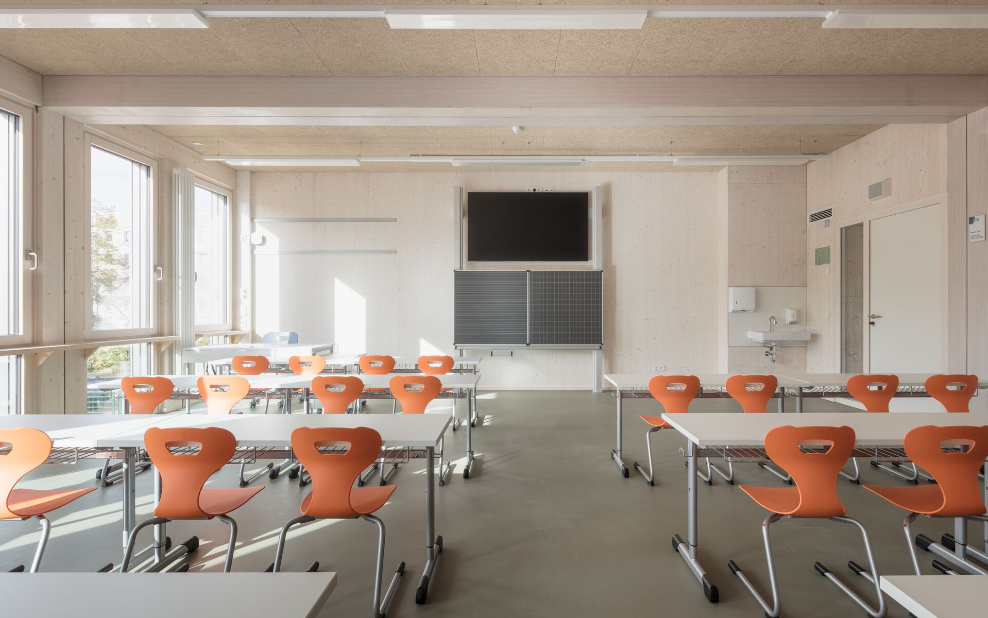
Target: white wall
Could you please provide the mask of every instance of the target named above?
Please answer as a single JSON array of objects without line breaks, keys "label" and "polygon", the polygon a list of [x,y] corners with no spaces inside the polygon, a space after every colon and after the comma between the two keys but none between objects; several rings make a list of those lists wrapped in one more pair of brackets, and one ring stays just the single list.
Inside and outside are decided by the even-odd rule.
[{"label": "white wall", "polygon": [[[253,218],[396,217],[398,223],[256,223],[254,229],[269,238],[258,251],[281,249],[396,249],[398,255],[255,256],[255,332],[296,329],[302,339],[365,343],[366,351],[415,355],[430,348],[452,352],[453,186],[463,186],[467,190],[522,190],[528,186],[554,186],[556,190],[587,190],[603,184],[605,201],[603,216],[605,372],[651,371],[657,365],[666,365],[666,371],[715,371],[718,353],[717,179],[714,173],[424,173],[254,172],[251,181]],[[486,358],[482,369],[486,388],[590,388],[592,355],[587,351],[539,351],[518,351],[514,357]]]}]

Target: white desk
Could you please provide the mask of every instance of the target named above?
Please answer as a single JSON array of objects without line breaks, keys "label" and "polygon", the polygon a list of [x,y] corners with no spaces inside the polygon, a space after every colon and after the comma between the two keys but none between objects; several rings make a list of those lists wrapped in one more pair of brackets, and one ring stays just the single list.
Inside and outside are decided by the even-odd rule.
[{"label": "white desk", "polygon": [[[12,617],[34,615],[50,617],[105,618],[111,606],[127,613],[134,612],[145,618],[172,618],[177,614],[196,616],[275,616],[287,618],[315,618],[337,585],[336,572],[297,573],[137,573],[122,575],[98,573],[41,573],[28,575],[0,573],[0,588],[3,592],[4,613]],[[107,596],[107,585],[112,586],[112,599]]]},{"label": "white desk", "polygon": [[901,575],[880,577],[881,590],[918,618],[968,618],[983,614],[988,602],[988,589],[977,576],[959,577]]},{"label": "white desk", "polygon": [[[603,378],[616,388],[616,417],[617,423],[616,448],[611,451],[611,457],[615,462],[624,478],[629,478],[629,470],[622,458],[623,442],[623,398],[652,398],[651,394],[648,389],[648,383],[655,374],[607,374]],[[729,397],[726,391],[726,381],[734,374],[696,374],[700,381],[700,389],[697,398],[713,397],[720,398]],[[778,375],[779,385],[777,396],[779,413],[784,411],[784,405],[785,389],[806,386],[805,382]]]},{"label": "white desk", "polygon": [[688,439],[687,453],[687,489],[688,539],[684,542],[678,534],[673,536],[673,545],[702,585],[708,600],[716,602],[720,595],[697,558],[698,537],[697,464],[698,451],[705,448],[732,446],[763,447],[765,435],[774,427],[786,425],[803,426],[848,426],[855,430],[855,446],[901,446],[906,433],[914,427],[925,425],[947,426],[988,424],[988,414],[977,413],[965,414],[934,413],[876,414],[851,412],[847,413],[813,413],[794,415],[727,413],[709,413],[661,414],[663,419]]},{"label": "white desk", "polygon": [[185,348],[182,355],[184,363],[209,363],[230,358],[237,355],[249,355],[264,356],[273,361],[288,362],[291,356],[300,355],[326,355],[332,353],[335,345],[331,343],[307,344],[259,343],[239,343],[235,344],[220,344]]},{"label": "white desk", "polygon": [[[452,356],[454,364],[449,373],[463,373],[474,374],[478,373],[480,364],[482,360],[483,356]],[[418,364],[418,357],[406,356],[395,357],[396,364],[393,372],[400,373],[419,373]],[[473,408],[473,412],[469,419],[472,427],[477,427],[478,411],[476,389],[471,394]]]},{"label": "white desk", "polygon": [[[169,428],[180,427],[203,427],[218,426],[228,430],[236,436],[238,446],[251,447],[270,447],[288,449],[291,445],[291,434],[297,427],[371,427],[380,433],[385,446],[425,448],[426,453],[426,512],[427,560],[416,598],[425,600],[438,555],[442,549],[442,537],[435,534],[435,450],[451,421],[451,417],[443,415],[201,415],[176,414],[165,417],[156,426]],[[115,445],[132,448],[143,447],[145,427],[111,439]],[[165,525],[155,526],[155,547],[158,557],[164,554]],[[263,615],[257,612],[249,612],[250,615]]]},{"label": "white desk", "polygon": [[[851,377],[858,374],[852,373],[816,373],[802,374],[788,373],[787,378],[804,382],[804,386],[823,388],[843,388]],[[896,374],[899,379],[899,389],[925,389],[925,382],[930,376],[939,374],[921,373],[901,373]],[[979,380],[978,389],[988,388],[988,380]]]}]

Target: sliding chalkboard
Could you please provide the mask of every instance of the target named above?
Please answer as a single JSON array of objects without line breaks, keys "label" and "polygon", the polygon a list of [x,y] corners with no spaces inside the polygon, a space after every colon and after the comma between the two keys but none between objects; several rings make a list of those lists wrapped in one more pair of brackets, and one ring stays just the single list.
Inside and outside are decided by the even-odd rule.
[{"label": "sliding chalkboard", "polygon": [[598,349],[602,347],[602,271],[454,271],[454,344],[455,348],[518,347],[571,348]]}]

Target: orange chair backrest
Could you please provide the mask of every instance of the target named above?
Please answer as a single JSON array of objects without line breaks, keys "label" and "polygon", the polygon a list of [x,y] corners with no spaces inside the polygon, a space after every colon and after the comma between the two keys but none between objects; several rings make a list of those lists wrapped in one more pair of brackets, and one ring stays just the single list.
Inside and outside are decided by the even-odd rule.
[{"label": "orange chair backrest", "polygon": [[169,398],[174,393],[174,383],[167,378],[159,377],[124,377],[121,382],[121,389],[130,406],[130,414],[151,414],[155,411],[156,407]]},{"label": "orange chair backrest", "polygon": [[0,454],[0,519],[8,519],[20,516],[10,511],[8,502],[10,494],[14,487],[24,476],[44,463],[50,454],[52,447],[52,441],[46,433],[36,429],[23,427],[15,429],[0,429],[0,447],[8,448],[6,454]]},{"label": "orange chair backrest", "polygon": [[419,357],[417,362],[419,370],[424,374],[429,375],[446,375],[454,366],[454,360],[451,356],[445,355],[424,355]]},{"label": "orange chair backrest", "polygon": [[[154,511],[154,516],[193,519],[207,516],[199,506],[199,497],[202,489],[208,479],[230,461],[236,450],[236,438],[228,430],[217,427],[195,428],[165,428],[151,427],[145,433],[144,439],[146,451],[161,477],[161,497]],[[170,452],[169,447],[186,447],[199,445],[198,453],[176,454]]]},{"label": "orange chair backrest", "polygon": [[[379,433],[367,427],[345,428],[319,428],[299,427],[292,432],[291,441],[294,454],[311,477],[312,490],[302,501],[301,514],[321,518],[347,518],[360,516],[350,504],[350,496],[354,483],[359,475],[381,455],[382,439]],[[337,445],[345,442],[350,446],[345,453],[323,453],[318,450],[319,445]]]},{"label": "orange chair backrest", "polygon": [[698,395],[700,386],[699,379],[695,376],[674,375],[672,376],[655,376],[649,381],[648,388],[653,397],[660,402],[667,413],[687,413],[690,402]]},{"label": "orange chair backrest", "polygon": [[[727,379],[726,388],[729,395],[741,404],[745,413],[765,413],[769,402],[778,388],[778,379],[771,375],[735,375]],[[758,387],[749,391],[748,386]]]},{"label": "orange chair backrest", "polygon": [[[852,376],[847,382],[846,388],[851,396],[863,404],[868,412],[889,412],[889,406],[891,399],[895,396],[899,383],[899,377],[895,375],[864,374]],[[879,387],[873,389],[872,386]]]},{"label": "orange chair backrest", "polygon": [[[314,376],[311,385],[311,390],[322,406],[324,414],[344,414],[351,403],[360,396],[363,390],[363,381],[357,376]],[[341,386],[343,390],[330,390]]]},{"label": "orange chair backrest", "polygon": [[[988,426],[920,426],[912,429],[905,436],[903,445],[907,456],[919,466],[930,473],[943,493],[943,504],[935,514],[950,517],[981,515],[986,512],[984,500],[978,474],[988,455]],[[967,445],[967,450],[944,452],[943,445]]]},{"label": "orange chair backrest", "polygon": [[292,356],[289,360],[289,367],[296,375],[313,375],[321,373],[326,365],[326,359],[321,356],[316,355],[312,356]]},{"label": "orange chair backrest", "polygon": [[389,373],[394,369],[395,361],[393,357],[385,355],[364,355],[359,358],[359,366],[361,371],[366,374],[373,375],[384,375]]},{"label": "orange chair backrest", "polygon": [[[406,414],[423,414],[430,402],[434,400],[441,390],[441,382],[436,376],[395,376],[388,382],[391,393],[401,404],[402,412]],[[408,390],[408,386],[421,386],[420,390]]]},{"label": "orange chair backrest", "polygon": [[206,402],[208,414],[229,414],[234,406],[240,401],[246,397],[249,391],[249,383],[245,378],[234,376],[203,376],[198,379],[197,386],[201,397]]},{"label": "orange chair backrest", "polygon": [[234,356],[232,360],[232,364],[237,373],[241,375],[260,375],[267,371],[269,364],[269,358],[262,356],[254,356],[243,355],[239,356]]},{"label": "orange chair backrest", "polygon": [[[802,427],[780,426],[769,431],[765,438],[766,453],[773,462],[790,474],[799,493],[799,504],[792,512],[780,514],[804,517],[827,517],[844,515],[846,511],[838,496],[837,487],[839,472],[851,455],[855,441],[855,431],[848,426],[808,426]],[[806,452],[799,447],[803,445],[830,446],[825,452]]]},{"label": "orange chair backrest", "polygon": [[[947,412],[958,413],[969,412],[969,402],[978,390],[978,379],[976,375],[933,375],[926,380],[925,389],[929,395],[941,403],[945,408]],[[947,386],[961,386],[961,389],[951,389]]]}]

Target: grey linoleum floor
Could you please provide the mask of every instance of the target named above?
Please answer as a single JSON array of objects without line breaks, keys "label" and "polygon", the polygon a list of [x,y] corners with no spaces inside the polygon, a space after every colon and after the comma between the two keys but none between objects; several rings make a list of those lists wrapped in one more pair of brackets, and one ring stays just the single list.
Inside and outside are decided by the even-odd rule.
[{"label": "grey linoleum floor", "polygon": [[[677,448],[684,442],[674,431],[660,431],[655,440],[657,485],[650,488],[633,469],[629,479],[621,478],[608,455],[614,443],[614,397],[607,392],[483,392],[478,404],[485,423],[473,433],[480,460],[468,481],[456,469],[446,487],[437,488],[437,530],[446,540],[426,606],[415,606],[414,595],[425,559],[423,460],[404,465],[391,481],[399,486],[391,501],[378,514],[387,526],[386,575],[403,559],[408,565],[388,616],[456,617],[649,616],[762,617],[760,608],[726,566],[732,557],[766,593],[768,580],[759,526],[766,513],[740,491],[715,477],[714,486],[700,485],[700,559],[720,589],[721,603],[708,604],[695,578],[671,547],[671,534],[686,536],[685,469]],[[870,600],[874,589],[847,569],[848,559],[867,562],[855,528],[823,520],[783,520],[772,527],[784,616],[804,618],[863,615],[862,611],[812,568],[819,559]],[[317,559],[322,570],[339,572],[339,584],[321,616],[368,616],[376,542],[375,527],[361,520],[311,524],[289,538],[284,570],[301,570]],[[47,571],[91,571],[109,562],[120,563],[120,485],[92,493],[53,516],[54,531],[41,569]],[[234,571],[261,571],[272,561],[278,532],[283,522],[296,515],[305,490],[284,476],[274,481],[263,478],[264,491],[234,514],[240,528]],[[901,526],[903,513],[862,489],[841,480],[838,488],[851,516],[861,519],[870,530],[880,569],[884,574],[909,573],[908,557]],[[198,534],[203,543],[191,560],[190,578],[198,570],[221,570],[227,527],[218,521],[173,523],[168,533],[176,542]],[[33,522],[0,522],[0,571],[30,561],[37,535]],[[94,484],[91,464],[46,467],[25,485],[38,488],[84,487]],[[636,414],[658,410],[654,400],[634,400],[625,403],[626,461],[645,461],[645,427]],[[777,478],[751,465],[736,466],[739,482],[779,486]],[[151,474],[138,476],[139,519],[151,513]],[[741,410],[731,400],[695,401],[695,412]],[[920,520],[915,529],[936,538],[949,530],[950,522]],[[466,443],[464,427],[447,438],[447,453],[460,458]],[[864,482],[879,484],[901,483],[863,463]],[[810,400],[805,411],[853,411],[839,404]],[[230,465],[212,482],[217,486],[235,486],[236,469]],[[370,413],[391,412],[387,402],[370,402]],[[890,600],[890,616],[907,616],[901,607]],[[921,554],[925,571],[932,573],[930,554]],[[981,539],[981,526],[972,526],[972,538]]]}]

